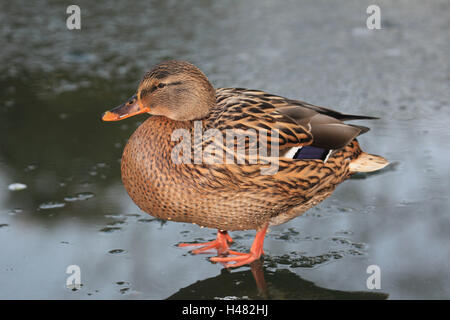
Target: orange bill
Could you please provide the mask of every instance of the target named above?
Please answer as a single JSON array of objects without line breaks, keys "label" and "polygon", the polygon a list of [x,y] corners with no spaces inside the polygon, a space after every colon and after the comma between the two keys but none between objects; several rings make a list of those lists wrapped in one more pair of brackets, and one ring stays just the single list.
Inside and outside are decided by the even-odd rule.
[{"label": "orange bill", "polygon": [[144,107],[138,102],[136,94],[126,102],[122,104],[117,107],[103,113],[102,118],[103,121],[119,121],[138,114],[145,113],[150,111],[148,107]]}]

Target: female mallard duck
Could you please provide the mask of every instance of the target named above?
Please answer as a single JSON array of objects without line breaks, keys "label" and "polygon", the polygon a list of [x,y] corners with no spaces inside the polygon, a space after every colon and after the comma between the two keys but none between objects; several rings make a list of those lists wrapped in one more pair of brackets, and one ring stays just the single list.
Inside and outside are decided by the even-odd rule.
[{"label": "female mallard duck", "polygon": [[[129,195],[142,210],[160,219],[192,223],[219,230],[215,241],[199,244],[180,244],[180,246],[201,245],[193,254],[216,248],[220,256],[211,258],[212,261],[225,263],[226,267],[237,267],[259,259],[263,251],[263,242],[268,226],[281,224],[298,216],[330,195],[337,185],[356,172],[366,172],[380,169],[389,164],[384,158],[362,152],[356,138],[369,128],[343,123],[344,120],[375,119],[371,117],[348,115],[300,101],[288,99],[261,91],[236,88],[214,89],[204,74],[191,63],[179,61],[169,61],[160,64],[145,74],[135,95],[122,105],[104,113],[103,121],[117,121],[141,113],[153,114],[131,136],[125,148],[121,164],[122,180]],[[257,233],[249,253],[230,251],[228,245],[232,240],[226,230],[242,230],[256,229]]]}]

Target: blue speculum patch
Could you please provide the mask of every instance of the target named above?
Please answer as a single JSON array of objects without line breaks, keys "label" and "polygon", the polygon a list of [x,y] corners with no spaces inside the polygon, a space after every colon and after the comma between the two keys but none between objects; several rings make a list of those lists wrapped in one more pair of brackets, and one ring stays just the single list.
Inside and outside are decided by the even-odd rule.
[{"label": "blue speculum patch", "polygon": [[304,146],[297,151],[293,158],[294,159],[318,159],[325,160],[330,150],[312,146]]}]

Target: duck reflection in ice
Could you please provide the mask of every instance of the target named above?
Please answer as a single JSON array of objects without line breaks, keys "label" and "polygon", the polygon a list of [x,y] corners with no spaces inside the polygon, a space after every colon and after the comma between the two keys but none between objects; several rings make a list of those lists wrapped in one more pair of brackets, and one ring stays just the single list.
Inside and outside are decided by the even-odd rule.
[{"label": "duck reflection in ice", "polygon": [[376,300],[383,300],[388,298],[388,294],[379,292],[349,291],[333,290],[317,286],[312,282],[304,279],[288,269],[276,269],[276,271],[267,271],[261,260],[256,260],[250,264],[250,270],[232,272],[228,269],[222,269],[220,275],[196,282],[187,287],[182,288],[168,298],[169,300],[174,299],[186,300],[195,299],[271,299],[282,300],[287,299],[291,300],[314,299],[332,299],[367,300],[371,299]]}]

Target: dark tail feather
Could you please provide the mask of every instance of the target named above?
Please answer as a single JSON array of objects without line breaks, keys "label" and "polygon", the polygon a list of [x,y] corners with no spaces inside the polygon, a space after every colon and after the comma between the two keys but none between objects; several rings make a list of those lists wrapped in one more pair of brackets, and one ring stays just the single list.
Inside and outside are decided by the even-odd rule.
[{"label": "dark tail feather", "polygon": [[376,117],[357,115],[355,115],[343,114],[334,110],[327,108],[319,106],[317,106],[304,102],[293,100],[286,100],[289,102],[293,105],[295,105],[308,108],[313,110],[319,113],[327,115],[335,118],[342,121],[351,120],[360,120],[364,119],[371,120],[380,119]]},{"label": "dark tail feather", "polygon": [[350,124],[346,124],[351,126],[357,128],[361,130],[359,134],[357,135],[361,135],[369,131],[370,129],[370,128],[363,126],[356,125]]},{"label": "dark tail feather", "polygon": [[354,115],[340,114],[337,118],[342,121],[355,120],[361,120],[365,119],[370,120],[375,120],[379,119],[378,117],[364,116],[358,115]]}]

